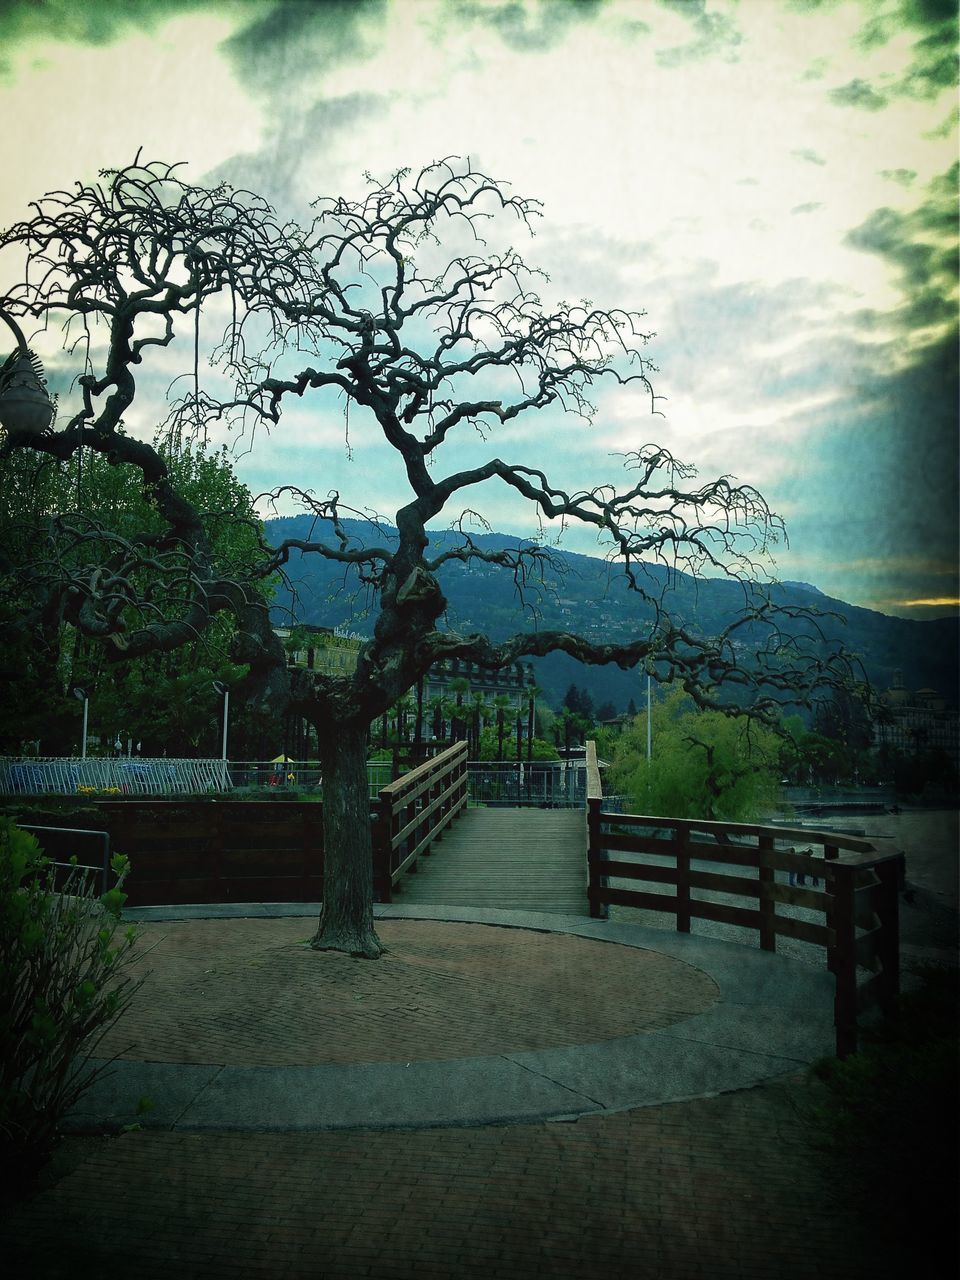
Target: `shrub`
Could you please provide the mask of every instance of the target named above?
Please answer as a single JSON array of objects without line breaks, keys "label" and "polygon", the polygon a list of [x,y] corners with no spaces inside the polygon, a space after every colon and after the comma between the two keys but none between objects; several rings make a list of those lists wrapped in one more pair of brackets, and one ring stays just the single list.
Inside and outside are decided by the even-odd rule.
[{"label": "shrub", "polygon": [[42,853],[35,839],[6,818],[0,818],[0,1175],[3,1199],[29,1188],[59,1142],[62,1119],[108,1064],[89,1061],[101,1037],[124,1009],[141,983],[121,974],[137,935],[133,927],[119,932],[127,860],[117,855],[112,862],[117,885],[98,897],[91,872],[75,865],[59,871]]}]

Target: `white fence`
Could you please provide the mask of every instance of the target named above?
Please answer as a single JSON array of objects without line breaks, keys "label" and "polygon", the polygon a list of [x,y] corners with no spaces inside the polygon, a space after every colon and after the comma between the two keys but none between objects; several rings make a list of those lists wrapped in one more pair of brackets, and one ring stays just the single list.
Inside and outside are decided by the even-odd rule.
[{"label": "white fence", "polygon": [[[225,761],[221,759],[20,757],[0,759],[0,795],[96,795],[101,797],[133,795],[276,794],[293,791],[317,792],[322,779],[317,762],[281,761]],[[371,798],[391,780],[390,762],[372,762],[367,766]]]},{"label": "white fence", "polygon": [[[321,789],[321,775],[318,763],[288,760],[254,761],[225,761],[221,759],[19,757],[0,759],[0,795],[137,796],[228,794],[237,796],[257,794],[316,793]],[[585,801],[585,770],[577,764],[556,762],[504,762],[469,762],[468,773],[471,801],[493,806],[581,807]],[[369,761],[367,769],[369,794],[372,801],[391,780],[391,763],[387,761]]]},{"label": "white fence", "polygon": [[233,786],[229,764],[219,759],[89,758],[0,758],[0,794],[12,795],[83,794],[120,795],[202,794],[229,791]]}]

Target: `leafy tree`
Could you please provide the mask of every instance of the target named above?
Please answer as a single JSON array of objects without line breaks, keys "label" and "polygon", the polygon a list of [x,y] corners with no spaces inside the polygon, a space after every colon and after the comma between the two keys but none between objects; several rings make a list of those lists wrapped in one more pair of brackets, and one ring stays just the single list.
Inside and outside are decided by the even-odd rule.
[{"label": "leafy tree", "polygon": [[[499,739],[497,728],[493,726],[488,726],[481,731],[476,759],[482,761],[494,761],[511,758],[509,750],[505,750]],[[529,744],[525,744],[524,758],[535,760],[555,760],[559,758],[557,750],[552,744],[541,738],[534,737],[531,752],[526,749]]]},{"label": "leafy tree", "polygon": [[[31,560],[36,621],[53,613],[118,662],[180,650],[230,614],[236,627],[231,660],[245,664],[265,715],[300,714],[316,727],[324,779],[325,902],[313,946],[376,957],[366,763],[370,726],[438,660],[461,659],[494,671],[557,650],[587,663],[656,664],[659,678],[678,680],[703,707],[719,706],[728,683],[756,718],[774,720],[779,697],[807,700],[817,686],[848,675],[846,663],[822,649],[820,630],[807,612],[790,609],[790,646],[784,643],[779,614],[757,582],[783,524],[756,490],[724,478],[697,484],[694,469],[655,444],[643,444],[625,459],[625,481],[574,493],[551,481],[535,460],[507,462],[492,447],[476,466],[455,451],[461,437],[492,441],[501,428],[548,410],[590,422],[601,383],[634,389],[653,407],[642,314],[581,303],[545,304],[536,293],[537,277],[513,247],[491,247],[478,232],[530,227],[540,208],[465,162],[450,160],[376,182],[362,198],[321,199],[306,226],[282,220],[253,193],[189,185],[173,167],[136,163],[34,203],[32,216],[2,233],[0,248],[29,268],[0,301],[7,319],[37,322],[44,335],[66,331],[69,350],[88,364],[77,380],[81,402],[61,407],[59,422],[41,435],[20,424],[0,393],[0,420],[7,424],[6,452],[24,450],[67,461],[83,447],[134,473],[151,507],[152,521],[77,567]],[[321,415],[340,396],[349,429],[378,433],[384,470],[394,465],[409,494],[393,517],[399,543],[351,537],[340,518],[351,509],[317,476],[323,499],[300,478],[276,491],[297,499],[315,517],[315,535],[264,548],[256,566],[217,561],[210,528],[159,450],[122,432],[123,416],[136,400],[144,372],[181,334],[190,346],[166,428],[175,444],[228,420],[239,430],[278,427],[291,400]],[[629,586],[649,609],[629,643],[598,643],[570,632],[531,627],[501,641],[442,629],[446,605],[436,574],[445,562],[492,564],[511,574],[526,604],[554,566],[543,541],[491,550],[465,531],[478,487],[499,484],[547,521],[581,524],[607,539]],[[376,620],[352,673],[338,676],[287,668],[257,584],[283,568],[293,550],[327,558],[368,590]],[[703,635],[671,618],[662,580],[644,571],[651,560],[692,573],[725,573],[742,584],[743,609],[718,635]],[[461,532],[457,544],[430,556],[427,526],[444,516]],[[226,328],[211,368],[198,355],[211,321]],[[89,535],[77,528],[70,546],[81,553]]]},{"label": "leafy tree", "polygon": [[564,697],[562,706],[574,715],[592,723],[594,716],[593,700],[587,688],[580,688],[572,683],[569,687]]},{"label": "leafy tree", "polygon": [[865,751],[872,743],[872,724],[862,701],[855,698],[846,690],[837,689],[832,692],[831,697],[818,707],[815,718],[815,729],[822,735],[840,743],[852,752]]},{"label": "leafy tree", "polygon": [[[0,745],[16,752],[23,741],[40,740],[48,753],[77,751],[80,733],[79,704],[70,691],[77,686],[91,694],[92,732],[113,741],[117,734],[142,742],[144,752],[190,755],[219,746],[219,731],[211,733],[220,708],[213,680],[239,685],[247,669],[228,660],[236,625],[228,614],[220,614],[176,655],[154,652],[127,662],[110,661],[115,654],[77,629],[64,626],[59,610],[37,617],[33,583],[22,576],[23,564],[53,580],[102,567],[101,579],[129,541],[163,529],[133,470],[112,466],[106,456],[91,451],[78,466],[18,450],[0,457],[0,661],[11,694],[0,707]],[[198,507],[209,530],[213,555],[229,571],[258,557],[259,526],[248,489],[237,480],[226,452],[197,447],[174,452],[160,443],[158,450],[185,496]],[[147,564],[139,572],[137,586],[148,599],[161,576]],[[234,739],[238,737],[243,720],[240,701],[235,702]],[[33,614],[33,626],[23,624]]]},{"label": "leafy tree", "polygon": [[762,817],[775,803],[778,793],[780,739],[774,732],[748,720],[733,718],[716,711],[700,709],[682,690],[675,690],[652,706],[652,756],[646,757],[647,730],[645,712],[612,745],[611,785],[628,797],[632,811],[656,816],[713,819],[723,821],[750,821]]}]

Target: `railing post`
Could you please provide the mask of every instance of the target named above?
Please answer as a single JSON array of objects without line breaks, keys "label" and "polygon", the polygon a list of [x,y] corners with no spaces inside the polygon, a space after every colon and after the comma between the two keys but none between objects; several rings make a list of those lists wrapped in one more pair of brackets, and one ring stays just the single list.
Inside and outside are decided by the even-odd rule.
[{"label": "railing post", "polygon": [[600,797],[590,797],[587,801],[587,811],[586,815],[587,829],[588,895],[590,917],[607,921],[609,917],[609,904],[600,902],[595,895],[608,887],[608,877],[599,874],[599,868],[602,857],[602,849],[600,811],[602,802]]},{"label": "railing post", "polygon": [[758,874],[759,878],[759,911],[760,915],[759,936],[761,949],[774,952],[776,948],[775,900],[773,894],[775,882],[775,872],[770,860],[774,850],[774,838],[770,835],[760,835],[759,840]]},{"label": "railing post", "polygon": [[591,918],[609,920],[609,904],[598,900],[597,894],[608,888],[608,877],[600,874],[599,868],[603,858],[603,848],[601,824],[602,788],[597,760],[595,742],[589,739],[585,744],[585,762],[584,777],[586,793],[587,885],[589,910]]},{"label": "railing post", "polygon": [[391,818],[392,808],[390,795],[381,791],[378,796],[372,826],[373,866],[375,897],[381,903],[392,903],[393,897],[391,858]]},{"label": "railing post", "polygon": [[673,827],[676,848],[677,888],[676,928],[678,932],[691,933],[690,883],[690,864],[689,827],[681,823],[675,823]]},{"label": "railing post", "polygon": [[828,967],[835,979],[835,1012],[836,1054],[843,1059],[857,1050],[857,982],[856,959],[856,927],[854,917],[854,868],[835,861],[832,870],[832,893],[827,921],[834,932],[834,944],[828,955]]},{"label": "railing post", "polygon": [[469,798],[468,748],[465,742],[464,748],[459,767],[460,775],[460,798],[459,809],[461,813],[468,808]]}]

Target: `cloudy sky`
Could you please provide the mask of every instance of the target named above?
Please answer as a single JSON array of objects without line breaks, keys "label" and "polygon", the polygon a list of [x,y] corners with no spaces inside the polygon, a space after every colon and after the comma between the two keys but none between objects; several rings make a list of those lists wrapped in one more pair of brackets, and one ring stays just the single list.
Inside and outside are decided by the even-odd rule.
[{"label": "cloudy sky", "polygon": [[[617,454],[655,438],[706,476],[727,472],[757,486],[787,521],[791,546],[778,552],[776,572],[853,602],[915,618],[957,610],[957,149],[955,4],[948,0],[310,0],[0,0],[1,225],[25,216],[29,199],[134,157],[186,161],[190,181],[220,178],[261,191],[283,209],[304,216],[314,196],[360,192],[363,178],[457,153],[545,205],[535,240],[516,246],[550,276],[553,295],[646,310],[663,417],[651,419],[641,398],[608,388],[590,429],[575,419],[527,427],[490,444],[507,461],[548,462],[556,479],[578,488],[617,475]],[[402,498],[400,482],[357,425],[351,463],[344,448],[342,410],[296,411],[237,466],[254,491],[294,479],[391,512]],[[490,486],[475,502],[504,532],[531,532],[529,516]],[[131,426],[148,432],[161,410],[141,402]]]}]

